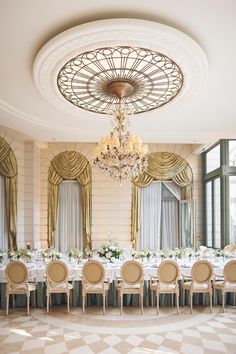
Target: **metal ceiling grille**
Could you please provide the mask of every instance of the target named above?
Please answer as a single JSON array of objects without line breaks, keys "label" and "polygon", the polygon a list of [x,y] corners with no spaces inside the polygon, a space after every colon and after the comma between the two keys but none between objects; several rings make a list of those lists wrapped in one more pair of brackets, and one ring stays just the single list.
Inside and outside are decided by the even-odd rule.
[{"label": "metal ceiling grille", "polygon": [[68,61],[61,69],[57,78],[57,82],[59,90],[64,97],[73,104],[85,110],[105,114],[110,110],[112,106],[118,104],[119,98],[110,94],[108,87],[110,83],[120,81],[129,83],[133,89],[131,94],[123,98],[123,102],[136,114],[158,108],[170,102],[180,91],[183,85],[183,75],[181,70],[177,64],[171,59],[164,55],[145,48],[141,48],[122,46],[117,47],[112,47],[100,48],[80,54],[76,57]]}]

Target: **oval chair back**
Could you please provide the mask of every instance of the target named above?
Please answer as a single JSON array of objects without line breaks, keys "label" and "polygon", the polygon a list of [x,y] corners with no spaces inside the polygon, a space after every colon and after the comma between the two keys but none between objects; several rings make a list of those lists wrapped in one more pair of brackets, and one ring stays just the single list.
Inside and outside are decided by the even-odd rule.
[{"label": "oval chair back", "polygon": [[8,283],[10,283],[14,286],[19,286],[27,282],[28,278],[28,270],[25,264],[19,261],[10,261],[7,266],[5,272],[6,278]]},{"label": "oval chair back", "polygon": [[213,276],[213,269],[212,265],[209,261],[205,260],[198,260],[192,267],[191,274],[193,282],[200,284],[207,283],[209,283],[211,280]]},{"label": "oval chair back", "polygon": [[82,271],[82,279],[88,283],[95,285],[102,283],[104,279],[105,275],[105,270],[101,262],[93,260],[91,260],[84,264]]},{"label": "oval chair back", "polygon": [[172,284],[177,282],[179,277],[180,272],[178,264],[175,261],[167,260],[161,263],[158,268],[158,273],[157,275],[160,282],[164,284]]},{"label": "oval chair back", "polygon": [[134,285],[143,281],[143,269],[142,265],[139,262],[131,260],[130,261],[126,261],[122,266],[121,271],[121,277],[123,282],[128,285]]},{"label": "oval chair back", "polygon": [[62,261],[58,260],[54,260],[49,263],[46,270],[47,281],[53,284],[59,284],[66,283],[68,280],[68,274],[69,274],[67,265]]},{"label": "oval chair back", "polygon": [[224,280],[229,283],[236,283],[236,260],[230,260],[224,267]]}]

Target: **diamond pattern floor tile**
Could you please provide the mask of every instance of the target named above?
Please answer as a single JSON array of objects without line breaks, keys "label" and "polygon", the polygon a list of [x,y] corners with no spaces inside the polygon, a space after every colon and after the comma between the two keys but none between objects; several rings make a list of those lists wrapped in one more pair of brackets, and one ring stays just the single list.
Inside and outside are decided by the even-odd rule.
[{"label": "diamond pattern floor tile", "polygon": [[105,317],[100,316],[100,308],[94,308],[88,307],[88,313],[82,317],[80,308],[72,308],[70,316],[66,314],[66,309],[53,307],[48,316],[44,309],[31,309],[30,317],[26,315],[23,309],[17,309],[6,318],[4,311],[0,310],[0,354],[49,354],[54,353],[61,354],[65,353],[72,354],[167,354],[175,353],[182,354],[214,354],[221,353],[236,354],[236,308],[227,308],[225,313],[222,313],[220,308],[214,307],[212,315],[209,315],[208,309],[199,307],[195,310],[193,315],[189,314],[188,309],[182,308],[179,316],[173,315],[172,309],[164,308],[159,316],[153,315],[153,308],[145,308],[145,313],[141,318],[137,316],[136,309],[129,308],[122,317],[118,316],[118,308],[108,308]]}]

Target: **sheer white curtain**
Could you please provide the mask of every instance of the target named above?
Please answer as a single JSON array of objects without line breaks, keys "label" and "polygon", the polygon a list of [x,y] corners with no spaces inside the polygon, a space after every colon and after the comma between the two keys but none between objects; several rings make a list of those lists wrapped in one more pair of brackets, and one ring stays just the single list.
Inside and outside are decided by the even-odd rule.
[{"label": "sheer white curtain", "polygon": [[138,245],[139,249],[147,249],[154,250],[164,248],[170,248],[179,247],[179,201],[181,197],[181,189],[172,181],[163,182],[159,181],[155,181],[148,186],[142,189],[141,200],[139,238]]},{"label": "sheer white curtain", "polygon": [[55,247],[61,252],[65,254],[67,250],[74,248],[83,249],[83,226],[82,211],[81,194],[81,190],[80,185],[78,181],[62,181],[59,186],[59,196],[58,213],[56,230],[55,237]]},{"label": "sheer white curtain", "polygon": [[[175,186],[168,184],[168,189],[163,182],[162,191],[162,210],[161,233],[161,248],[167,248],[172,249],[179,246],[180,242],[179,241],[179,202],[175,195],[181,196],[177,188],[175,191]],[[172,193],[174,190],[175,194]]]},{"label": "sheer white curtain", "polygon": [[152,250],[160,248],[161,224],[161,190],[162,186],[160,181],[157,181],[150,184],[149,186],[142,189],[141,198],[140,220],[139,243],[139,249],[148,249]]},{"label": "sheer white curtain", "polygon": [[6,207],[5,188],[5,181],[4,177],[0,176],[0,249],[6,251],[7,251],[8,247],[8,241],[7,228],[6,211]]}]

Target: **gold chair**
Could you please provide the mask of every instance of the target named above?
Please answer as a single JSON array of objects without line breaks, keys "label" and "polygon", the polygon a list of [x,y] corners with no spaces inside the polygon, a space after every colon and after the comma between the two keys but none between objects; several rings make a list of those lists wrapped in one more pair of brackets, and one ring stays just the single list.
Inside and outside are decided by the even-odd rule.
[{"label": "gold chair", "polygon": [[230,292],[230,293],[234,293],[234,303],[235,303],[236,283],[236,260],[230,260],[224,267],[224,274],[222,278],[224,279],[220,280],[220,275],[214,276],[213,281],[214,298],[216,301],[216,290],[220,290],[222,295],[222,308],[224,313],[225,307],[225,293]]},{"label": "gold chair", "polygon": [[13,295],[13,308],[14,306],[14,295],[19,294],[26,295],[27,301],[27,315],[29,315],[29,307],[30,293],[34,290],[34,307],[36,303],[36,290],[37,286],[36,282],[36,278],[35,276],[32,283],[29,282],[29,277],[28,270],[25,264],[19,261],[10,261],[7,266],[5,271],[5,275],[7,280],[6,293],[6,315],[8,315],[9,303],[9,295]]},{"label": "gold chair", "polygon": [[158,268],[157,275],[157,277],[150,276],[150,288],[152,295],[152,305],[153,303],[153,295],[155,291],[156,293],[157,309],[157,315],[159,312],[159,294],[162,293],[172,294],[172,306],[173,304],[173,294],[176,294],[176,299],[177,315],[179,312],[179,288],[178,281],[180,273],[179,267],[177,263],[175,261],[167,260],[162,262]]},{"label": "gold chair", "polygon": [[183,292],[183,299],[185,290],[188,290],[190,295],[190,311],[192,314],[193,304],[193,294],[196,293],[209,293],[210,305],[210,312],[212,312],[212,286],[211,282],[213,275],[213,269],[211,263],[205,260],[198,260],[192,267],[191,272],[191,276],[192,280],[190,282],[188,277],[187,279],[183,276],[182,288]]},{"label": "gold chair", "polygon": [[46,283],[47,287],[46,291],[47,301],[47,312],[49,312],[49,301],[51,304],[51,294],[54,293],[65,293],[67,297],[67,310],[69,314],[69,308],[70,292],[74,287],[73,275],[72,278],[72,283],[69,283],[69,273],[67,265],[62,261],[56,260],[55,261],[51,261],[48,265],[46,271]]},{"label": "gold chair", "polygon": [[102,294],[103,300],[103,314],[105,314],[105,312],[106,300],[109,288],[109,279],[105,280],[104,281],[105,275],[105,270],[101,262],[93,260],[91,260],[84,264],[82,271],[82,303],[83,315],[85,312],[85,305],[86,295],[89,294]]},{"label": "gold chair", "polygon": [[141,316],[143,313],[143,291],[144,281],[143,268],[142,266],[139,262],[132,260],[128,261],[127,261],[122,265],[121,272],[121,282],[117,284],[118,296],[120,304],[120,314],[124,313],[123,312],[123,294],[139,294],[139,299],[141,310]]}]

